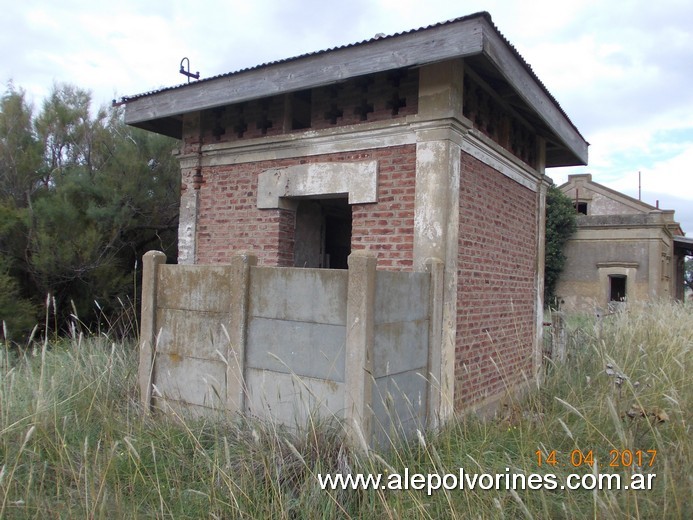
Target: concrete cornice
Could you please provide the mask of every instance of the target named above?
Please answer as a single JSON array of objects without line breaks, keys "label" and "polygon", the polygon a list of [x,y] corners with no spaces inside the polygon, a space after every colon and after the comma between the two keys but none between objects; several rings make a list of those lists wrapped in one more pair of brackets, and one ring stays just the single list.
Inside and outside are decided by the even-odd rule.
[{"label": "concrete cornice", "polygon": [[570,240],[576,242],[587,240],[626,241],[646,240],[667,241],[671,241],[671,237],[666,234],[659,228],[651,226],[646,227],[642,226],[636,227],[615,227],[604,227],[588,228],[578,227]]},{"label": "concrete cornice", "polygon": [[[201,163],[204,167],[303,157],[353,151],[374,149],[392,146],[398,146],[416,143],[416,124],[411,124],[413,118],[405,118],[395,124],[391,121],[359,124],[322,130],[312,130],[287,134],[275,137],[264,137],[251,140],[210,144],[202,147],[203,158]],[[193,168],[197,163],[198,153],[179,155],[182,168]]]},{"label": "concrete cornice", "polygon": [[[274,137],[265,137],[249,140],[209,144],[202,147],[202,166],[207,167],[269,160],[286,159],[345,152],[349,152],[412,144],[416,144],[425,134],[428,138],[449,139],[461,145],[468,128],[457,120],[449,118],[424,120],[417,116],[411,116],[394,125],[392,121],[368,123],[320,130],[303,131]],[[195,168],[199,159],[198,152],[178,155],[182,168]]]},{"label": "concrete cornice", "polygon": [[539,183],[544,182],[545,177],[518,159],[509,152],[477,130],[470,130],[461,146],[462,150],[474,157],[525,187],[533,191],[537,191]]},{"label": "concrete cornice", "polygon": [[[411,116],[396,124],[391,121],[360,124],[323,130],[312,130],[268,138],[259,138],[252,140],[209,144],[202,147],[202,166],[207,167],[323,155],[398,146],[433,140],[450,140],[459,146],[462,150],[532,191],[537,191],[538,185],[546,178],[478,131],[469,128],[470,122],[449,118],[423,120],[418,116]],[[200,160],[197,152],[178,156],[182,169],[195,168]]]},{"label": "concrete cornice", "polygon": [[625,228],[655,228],[660,229],[671,236],[671,221],[666,219],[660,211],[653,211],[649,213],[629,214],[601,215],[579,215],[576,220],[578,229]]}]

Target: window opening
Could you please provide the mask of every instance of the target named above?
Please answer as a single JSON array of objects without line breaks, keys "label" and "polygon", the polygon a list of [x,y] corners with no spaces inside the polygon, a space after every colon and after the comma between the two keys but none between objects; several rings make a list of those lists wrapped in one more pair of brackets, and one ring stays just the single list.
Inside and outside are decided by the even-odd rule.
[{"label": "window opening", "polygon": [[293,130],[306,129],[311,127],[312,117],[312,111],[311,100],[312,94],[310,90],[304,90],[292,94],[291,103],[292,108],[291,121],[291,129]]},{"label": "window opening", "polygon": [[587,215],[587,203],[585,202],[578,202],[575,207],[576,207],[576,212],[580,214]]},{"label": "window opening", "polygon": [[352,227],[351,208],[346,198],[332,198],[330,199],[304,199],[299,202],[296,212],[296,222],[294,242],[294,263],[295,267],[347,269],[347,259],[351,251],[351,241]]},{"label": "window opening", "polygon": [[626,285],[627,277],[624,275],[609,275],[610,285],[610,301],[615,302],[620,302],[625,301],[626,297]]}]

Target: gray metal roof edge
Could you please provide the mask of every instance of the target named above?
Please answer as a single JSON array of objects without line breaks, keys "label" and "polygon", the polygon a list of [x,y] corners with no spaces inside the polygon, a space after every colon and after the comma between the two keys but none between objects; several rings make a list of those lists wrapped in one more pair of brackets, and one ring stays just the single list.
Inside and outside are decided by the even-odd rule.
[{"label": "gray metal roof edge", "polygon": [[259,70],[305,59],[311,57],[330,53],[341,50],[353,48],[380,41],[394,39],[443,27],[475,19],[484,19],[521,64],[540,88],[548,97],[557,109],[581,139],[585,139],[557,101],[538,77],[531,67],[516,49],[500,31],[493,22],[491,15],[487,11],[482,11],[415,29],[400,32],[385,36],[379,36],[359,42],[348,44],[262,64],[232,72],[222,74],[192,82],[164,88],[130,96],[121,97],[119,104],[126,104],[147,97],[163,93],[192,87],[219,79],[230,78],[247,72]]},{"label": "gray metal roof edge", "polygon": [[439,27],[477,18],[486,18],[489,23],[494,27],[490,14],[484,11],[460,17],[418,28],[395,33],[390,35],[380,36],[358,42],[346,44],[322,50],[306,53],[296,56],[264,63],[194,81],[148,91],[141,93],[127,96],[122,96],[118,104],[131,102],[140,98],[146,97],[166,92],[187,88],[207,82],[230,77],[243,73],[300,60],[310,57],[356,47],[377,41],[387,40],[425,31]]}]

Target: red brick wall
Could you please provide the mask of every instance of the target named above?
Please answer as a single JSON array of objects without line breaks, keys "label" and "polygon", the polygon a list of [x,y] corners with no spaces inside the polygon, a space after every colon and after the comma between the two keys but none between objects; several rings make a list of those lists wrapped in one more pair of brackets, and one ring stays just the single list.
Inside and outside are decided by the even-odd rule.
[{"label": "red brick wall", "polygon": [[460,218],[458,277],[457,339],[455,355],[455,409],[461,409],[482,401],[486,397],[497,395],[524,381],[522,370],[528,377],[532,374],[533,346],[535,325],[536,213],[536,194],[474,158],[462,152],[461,161]]},{"label": "red brick wall", "polygon": [[[227,263],[231,254],[241,251],[250,252],[258,256],[258,260],[261,265],[291,265],[281,250],[293,249],[292,237],[287,236],[287,229],[293,222],[293,212],[282,210],[257,210],[257,173],[270,166],[263,167],[262,163],[247,164],[203,169],[204,182],[199,191],[198,219],[197,224],[197,263]],[[184,178],[185,189],[192,189],[192,183],[186,183]]]},{"label": "red brick wall", "polygon": [[413,263],[413,247],[415,192],[416,145],[409,145],[375,150],[371,157],[378,160],[378,203],[356,205],[352,206],[352,250],[370,250],[378,253],[378,267],[390,270],[411,270]]},{"label": "red brick wall", "polygon": [[[204,184],[200,187],[197,229],[197,263],[225,263],[234,252],[245,251],[257,254],[259,265],[276,266],[293,266],[293,247],[295,220],[294,212],[287,210],[257,210],[257,177],[262,170],[316,162],[377,160],[379,172],[378,203],[352,205],[352,250],[364,249],[378,252],[380,267],[396,270],[410,270],[413,262],[413,239],[415,172],[415,145],[396,147],[302,158],[203,168]],[[184,189],[192,189],[191,173],[183,177]]]}]

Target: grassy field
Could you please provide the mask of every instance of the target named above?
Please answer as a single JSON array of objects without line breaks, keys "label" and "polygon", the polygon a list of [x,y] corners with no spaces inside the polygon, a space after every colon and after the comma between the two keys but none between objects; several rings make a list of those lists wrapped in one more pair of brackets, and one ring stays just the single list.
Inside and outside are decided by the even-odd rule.
[{"label": "grassy field", "polygon": [[[183,420],[168,416],[142,417],[136,389],[136,350],[131,343],[113,342],[104,334],[40,344],[22,354],[3,345],[0,375],[0,518],[528,518],[689,518],[693,509],[691,465],[693,306],[655,305],[607,317],[599,328],[588,319],[570,319],[569,359],[562,366],[548,365],[544,383],[521,401],[509,401],[494,420],[458,417],[443,429],[377,453],[359,454],[343,445],[339,424],[313,424],[300,432],[288,432],[270,424],[238,419]],[[410,473],[466,473],[555,475],[560,486],[570,474],[653,474],[653,490],[573,490],[549,489],[485,490],[438,490],[429,495],[423,490],[376,490],[322,491],[316,475],[332,472],[404,473],[406,467]]]}]

